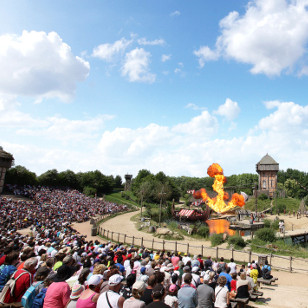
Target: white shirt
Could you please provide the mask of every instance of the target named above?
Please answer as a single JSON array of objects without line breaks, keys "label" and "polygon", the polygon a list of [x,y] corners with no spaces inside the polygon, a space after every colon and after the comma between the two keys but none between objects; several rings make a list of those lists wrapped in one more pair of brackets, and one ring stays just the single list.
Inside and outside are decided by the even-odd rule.
[{"label": "white shirt", "polygon": [[119,294],[115,292],[110,290],[110,291],[105,292],[100,295],[97,302],[97,308],[105,308],[109,307],[106,295],[106,293],[108,294],[108,298],[111,306],[113,308],[119,308],[118,305],[118,301],[120,297],[120,295]]},{"label": "white shirt", "polygon": [[230,269],[230,274],[237,272],[236,271],[236,263],[235,262],[231,262],[228,264],[228,268],[229,266],[231,270]]}]

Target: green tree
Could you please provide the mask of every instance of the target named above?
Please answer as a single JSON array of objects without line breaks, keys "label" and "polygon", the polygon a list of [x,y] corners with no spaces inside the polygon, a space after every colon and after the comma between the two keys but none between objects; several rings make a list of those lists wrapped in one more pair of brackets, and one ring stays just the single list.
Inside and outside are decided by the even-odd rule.
[{"label": "green tree", "polygon": [[117,175],[115,178],[115,187],[119,188],[122,187],[122,179],[120,175]]},{"label": "green tree", "polygon": [[297,196],[298,196],[299,191],[300,187],[296,180],[292,179],[287,179],[284,185],[288,196],[293,198]]},{"label": "green tree", "polygon": [[65,170],[67,171],[63,171],[58,174],[58,181],[60,186],[72,188],[76,189],[80,189],[79,180],[78,182],[78,177],[74,172],[70,170]]},{"label": "green tree", "polygon": [[38,179],[39,184],[45,186],[50,186],[52,187],[59,186],[61,185],[59,181],[58,175],[58,171],[55,169],[51,169],[53,170],[49,170],[39,176]]},{"label": "green tree", "polygon": [[6,171],[6,176],[5,181],[10,184],[25,185],[36,185],[37,183],[37,177],[35,173],[30,171],[24,167],[19,165],[18,165]]}]

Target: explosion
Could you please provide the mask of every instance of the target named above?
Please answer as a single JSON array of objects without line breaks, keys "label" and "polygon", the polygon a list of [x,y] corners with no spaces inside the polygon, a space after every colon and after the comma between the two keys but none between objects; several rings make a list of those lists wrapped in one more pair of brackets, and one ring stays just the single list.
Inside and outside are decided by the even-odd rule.
[{"label": "explosion", "polygon": [[207,173],[208,175],[215,178],[214,183],[212,186],[214,191],[218,194],[215,198],[210,198],[207,193],[205,189],[203,188],[193,194],[194,198],[198,199],[202,198],[209,206],[211,208],[216,212],[221,213],[228,211],[233,208],[237,206],[241,207],[245,205],[245,201],[244,196],[236,193],[232,195],[231,201],[228,202],[224,201],[229,199],[228,193],[224,191],[224,187],[223,186],[226,182],[226,178],[223,174],[223,170],[219,164],[214,163],[208,168]]}]

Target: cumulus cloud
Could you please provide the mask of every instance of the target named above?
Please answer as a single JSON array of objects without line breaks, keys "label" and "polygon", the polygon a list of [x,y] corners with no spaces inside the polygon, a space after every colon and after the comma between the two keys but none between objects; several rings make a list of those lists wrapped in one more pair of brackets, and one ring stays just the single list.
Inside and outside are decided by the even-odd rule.
[{"label": "cumulus cloud", "polygon": [[169,55],[163,54],[161,58],[161,61],[164,62],[165,62],[171,59],[171,55]]},{"label": "cumulus cloud", "polygon": [[72,53],[70,46],[62,41],[61,37],[55,32],[48,33],[33,31],[23,31],[21,36],[9,34],[0,36],[0,93],[43,98],[57,97],[65,101],[71,99],[75,91],[77,82],[85,80],[89,73],[90,67],[89,63]]},{"label": "cumulus cloud", "polygon": [[139,45],[148,45],[153,46],[160,45],[160,46],[165,44],[165,41],[162,39],[157,39],[150,41],[149,41],[145,38],[139,38],[141,39],[137,39],[139,40],[137,41]]},{"label": "cumulus cloud", "polygon": [[120,38],[122,39],[116,41],[113,43],[108,43],[102,44],[94,48],[93,51],[92,56],[95,57],[99,58],[108,62],[112,61],[116,55],[123,53],[130,44],[131,46],[132,40],[128,40],[124,38]]},{"label": "cumulus cloud", "polygon": [[172,17],[176,16],[180,16],[181,14],[181,12],[177,10],[176,10],[170,13],[171,18]]},{"label": "cumulus cloud", "polygon": [[280,0],[271,1],[263,0],[254,0],[249,2],[245,13],[242,15],[235,11],[231,12],[219,22],[222,34],[217,38],[215,50],[211,50],[208,46],[203,46],[198,50],[194,52],[199,59],[199,63],[202,67],[206,61],[218,59],[218,55],[233,59],[239,62],[252,65],[251,73],[256,74],[262,73],[269,76],[280,75],[282,71],[289,72],[298,69],[300,74],[307,74],[307,69],[299,67],[307,50],[306,47],[308,40],[308,21],[307,0],[296,0],[292,1]]},{"label": "cumulus cloud", "polygon": [[127,76],[130,82],[138,82],[151,83],[155,82],[156,74],[150,73],[149,69],[150,61],[151,54],[142,48],[136,48],[125,55],[125,62],[122,68],[122,75]]},{"label": "cumulus cloud", "polygon": [[227,98],[224,104],[219,106],[217,110],[213,112],[216,114],[226,118],[227,120],[231,121],[235,119],[238,115],[240,111],[240,108],[237,102],[232,101],[230,98]]}]

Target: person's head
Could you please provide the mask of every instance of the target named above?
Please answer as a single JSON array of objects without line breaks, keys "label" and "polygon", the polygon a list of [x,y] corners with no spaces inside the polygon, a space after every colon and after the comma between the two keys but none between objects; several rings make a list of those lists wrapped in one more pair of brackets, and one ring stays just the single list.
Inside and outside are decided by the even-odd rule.
[{"label": "person's head", "polygon": [[208,284],[210,280],[210,275],[207,273],[206,272],[203,276],[203,282],[204,284]]},{"label": "person's head", "polygon": [[9,265],[14,265],[18,262],[19,254],[15,251],[8,253],[5,258],[4,264]]},{"label": "person's head", "polygon": [[219,275],[222,271],[223,270],[219,267],[217,270],[217,274]]},{"label": "person's head", "polygon": [[121,283],[123,279],[123,277],[122,276],[118,274],[113,274],[115,275],[110,276],[109,281],[108,280],[109,289],[114,291],[114,292],[118,293],[121,288]]},{"label": "person's head", "polygon": [[157,284],[159,284],[163,283],[165,277],[165,273],[158,271],[159,272],[155,272],[156,280]]},{"label": "person's head", "polygon": [[62,264],[65,264],[69,266],[72,266],[75,262],[74,258],[72,256],[68,255],[66,256],[65,256],[62,262],[64,263]]},{"label": "person's head", "polygon": [[233,280],[237,280],[237,273],[235,272],[231,274],[231,276]]},{"label": "person's head", "polygon": [[89,289],[93,290],[91,291],[99,292],[101,284],[103,281],[103,276],[98,274],[94,274],[96,275],[92,275],[89,279],[88,282]]},{"label": "person's head", "polygon": [[268,265],[268,260],[265,260],[265,265]]},{"label": "person's head", "polygon": [[103,274],[106,269],[106,266],[103,264],[95,263],[98,265],[95,265],[93,270],[93,274]]},{"label": "person's head", "polygon": [[36,273],[35,278],[36,281],[44,281],[47,277],[49,274],[51,270],[49,270],[51,269],[45,266],[43,266],[39,268]]},{"label": "person's head", "polygon": [[225,286],[227,282],[227,278],[224,276],[220,276],[218,279],[218,283],[220,287],[221,285],[221,287]]},{"label": "person's head", "polygon": [[165,290],[163,286],[164,285],[159,284],[155,285],[155,286],[152,291],[152,297],[154,301],[162,301],[165,295]]},{"label": "person's head", "polygon": [[177,273],[173,273],[171,277],[172,284],[176,284],[179,278],[179,277]]},{"label": "person's head", "polygon": [[48,258],[46,261],[46,266],[50,268],[52,268],[53,267],[55,262],[54,263],[54,258]]},{"label": "person's head", "polygon": [[185,274],[184,279],[184,283],[189,284],[191,284],[192,279],[192,275],[190,273],[186,273],[188,274]]},{"label": "person's head", "polygon": [[38,262],[38,259],[34,257],[27,259],[24,264],[24,269],[28,270],[30,272],[34,272]]},{"label": "person's head", "polygon": [[229,274],[231,270],[230,266],[229,268],[228,266],[225,270],[226,273]]},{"label": "person's head", "polygon": [[233,264],[234,260],[233,257],[232,259],[231,257],[230,262],[232,262]]},{"label": "person's head", "polygon": [[156,275],[152,274],[154,275],[150,275],[149,278],[147,282],[148,286],[149,286],[153,288],[155,286],[156,282]]},{"label": "person's head", "polygon": [[221,257],[220,260],[220,262],[224,262],[224,257]]},{"label": "person's head", "polygon": [[53,279],[54,282],[62,282],[68,279],[72,276],[73,272],[72,273],[72,268],[64,264],[58,268],[57,272]]},{"label": "person's head", "polygon": [[70,297],[71,300],[76,300],[80,297],[81,293],[85,290],[85,287],[82,285],[77,283],[73,285],[72,290]]},{"label": "person's head", "polygon": [[140,281],[137,281],[133,284],[132,289],[132,296],[137,299],[140,299],[144,292],[146,286],[144,282],[139,280]]},{"label": "person's head", "polygon": [[136,281],[136,274],[129,274],[126,279],[126,286],[129,288],[131,288]]},{"label": "person's head", "polygon": [[174,296],[178,295],[177,294],[178,289],[176,285],[174,284],[170,285],[170,286],[168,290],[169,295]]}]

